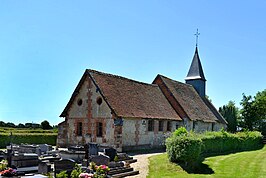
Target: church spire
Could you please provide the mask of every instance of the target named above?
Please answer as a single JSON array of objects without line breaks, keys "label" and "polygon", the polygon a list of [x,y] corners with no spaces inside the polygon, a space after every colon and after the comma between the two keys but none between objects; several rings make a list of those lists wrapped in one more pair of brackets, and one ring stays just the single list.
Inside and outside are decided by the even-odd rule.
[{"label": "church spire", "polygon": [[185,80],[198,79],[206,81],[203,70],[199,56],[198,52],[198,48],[196,47],[193,59],[188,73],[186,78],[185,79]]},{"label": "church spire", "polygon": [[192,85],[196,90],[201,97],[205,97],[206,94],[205,93],[206,79],[204,75],[203,70],[199,56],[198,51],[198,37],[199,33],[197,28],[196,37],[196,47],[193,59],[188,73],[186,78],[185,79],[186,83]]}]

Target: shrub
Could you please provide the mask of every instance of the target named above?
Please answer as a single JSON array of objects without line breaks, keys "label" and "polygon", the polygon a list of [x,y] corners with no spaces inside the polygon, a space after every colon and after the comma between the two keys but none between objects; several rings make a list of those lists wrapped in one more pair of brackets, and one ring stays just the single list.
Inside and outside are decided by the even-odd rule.
[{"label": "shrub", "polygon": [[[55,133],[38,133],[30,134],[32,133],[25,134],[27,133],[17,133],[12,135],[12,143],[15,144],[27,143],[30,144],[44,144],[44,143],[52,145],[56,145],[57,134]],[[5,147],[10,143],[11,139],[10,135],[5,133],[0,133],[0,148],[4,148]]]},{"label": "shrub", "polygon": [[201,151],[201,146],[202,142],[199,138],[191,136],[192,135],[182,135],[178,136],[175,136],[171,137],[166,140],[166,145],[168,156],[171,162],[183,162],[192,166],[199,160]]},{"label": "shrub", "polygon": [[56,178],[68,178],[68,176],[67,171],[62,171],[58,174],[56,174]]},{"label": "shrub", "polygon": [[183,162],[187,164],[192,167],[197,164],[198,161],[201,161],[201,156],[204,155],[206,156],[211,155],[218,155],[222,154],[235,152],[240,151],[254,150],[262,147],[261,141],[262,137],[261,132],[252,131],[254,132],[241,132],[234,134],[229,133],[223,130],[217,132],[213,132],[197,133],[191,132],[187,133],[187,132],[184,128],[180,128],[173,133],[171,137],[166,140],[166,148],[168,155],[169,160],[172,162]]},{"label": "shrub", "polygon": [[0,127],[0,132],[9,134],[11,132],[15,134],[16,133],[58,133],[58,129],[54,128],[56,129],[50,130],[44,130],[39,128],[35,129],[31,128],[14,128],[4,127]]},{"label": "shrub", "polygon": [[82,170],[81,167],[82,166],[80,166],[77,164],[76,164],[74,169],[72,170],[71,174],[71,178],[79,178],[79,175],[84,172]]},{"label": "shrub", "polygon": [[93,177],[96,178],[106,178],[107,177],[107,173],[111,170],[110,169],[108,166],[104,165],[99,165],[101,166],[96,166],[96,171]]},{"label": "shrub", "polygon": [[181,127],[179,128],[173,132],[174,137],[175,136],[178,136],[183,135],[188,133],[185,127]]},{"label": "shrub", "polygon": [[260,133],[255,131],[251,132],[239,132],[235,134],[228,133],[224,131],[219,131],[221,132],[206,132],[202,134],[198,134],[201,139],[203,142],[202,152],[205,154],[218,154],[231,153],[239,151],[252,150],[257,149],[261,147],[261,139],[262,137]]},{"label": "shrub", "polygon": [[0,171],[2,171],[6,169],[8,165],[7,159],[6,161],[5,159],[1,161],[0,164]]}]

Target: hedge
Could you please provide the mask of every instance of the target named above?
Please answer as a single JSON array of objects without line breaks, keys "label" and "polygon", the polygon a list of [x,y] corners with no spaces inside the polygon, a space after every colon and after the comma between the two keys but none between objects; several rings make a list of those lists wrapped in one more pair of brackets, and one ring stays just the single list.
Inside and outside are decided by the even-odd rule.
[{"label": "hedge", "polygon": [[[199,133],[189,132],[185,133],[183,128],[180,128],[180,131],[175,131],[166,141],[166,148],[168,155],[170,161],[175,162],[190,162],[191,159],[195,162],[201,159],[201,156],[216,155],[241,151],[253,150],[261,148],[262,144],[261,143],[262,136],[260,132],[255,131],[251,132],[241,132],[234,134],[229,133],[224,131]],[[190,158],[185,160],[184,157]]]},{"label": "hedge", "polygon": [[[12,135],[12,143],[15,144],[20,144],[24,143],[31,144],[45,144],[56,145],[57,133],[33,133],[35,134],[27,133],[28,134],[22,133],[15,133],[13,134]],[[11,139],[10,134],[2,133],[0,133],[0,148],[5,148],[10,143]]]},{"label": "hedge", "polygon": [[261,133],[256,131],[250,132],[239,132],[235,134],[230,133],[223,131],[219,131],[221,132],[207,132],[203,134],[199,134],[199,136],[203,142],[202,153],[207,155],[210,154],[218,154],[231,153],[235,152],[253,150],[257,149],[261,147],[261,141],[262,137]]},{"label": "hedge", "polygon": [[192,164],[199,158],[201,151],[201,146],[202,142],[201,139],[200,139],[196,137],[191,137],[185,134],[183,134],[179,136],[175,136],[172,138],[167,139],[166,143],[167,151],[169,158],[171,162],[184,162],[187,164]]},{"label": "hedge", "polygon": [[9,132],[16,133],[57,133],[58,131],[58,129],[52,129],[48,130],[38,129],[22,128],[16,128],[4,127],[0,127],[0,133],[11,133]]}]

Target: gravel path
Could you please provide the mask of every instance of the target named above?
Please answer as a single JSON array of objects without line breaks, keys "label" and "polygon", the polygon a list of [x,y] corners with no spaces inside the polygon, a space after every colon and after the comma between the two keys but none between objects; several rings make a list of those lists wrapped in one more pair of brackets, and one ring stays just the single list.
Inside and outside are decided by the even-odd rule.
[{"label": "gravel path", "polygon": [[137,162],[131,164],[129,165],[135,169],[133,170],[138,170],[139,172],[139,174],[134,176],[130,176],[130,178],[146,178],[148,174],[149,168],[148,169],[149,163],[149,162],[148,158],[155,155],[161,154],[163,153],[149,153],[147,154],[139,154],[133,155],[133,158],[138,160],[137,161]]}]

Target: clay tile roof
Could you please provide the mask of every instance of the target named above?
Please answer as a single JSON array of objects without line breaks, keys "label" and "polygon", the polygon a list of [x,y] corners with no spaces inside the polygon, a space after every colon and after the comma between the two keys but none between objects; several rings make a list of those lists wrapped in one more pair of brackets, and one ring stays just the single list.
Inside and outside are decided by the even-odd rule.
[{"label": "clay tile roof", "polygon": [[166,99],[158,86],[159,85],[148,84],[136,81],[122,77],[114,75],[104,73],[93,70],[87,70],[107,102],[116,115],[120,117],[151,118],[163,119],[182,120]]},{"label": "clay tile roof", "polygon": [[160,76],[165,84],[176,100],[181,106],[186,113],[190,120],[198,120],[206,122],[214,122],[218,121],[217,117],[216,117],[196,91],[191,85],[182,83],[168,78],[160,75]]},{"label": "clay tile roof", "polygon": [[229,124],[227,122],[223,117],[218,111],[212,103],[206,98],[202,98],[205,103],[210,109],[217,118],[218,119],[220,123],[227,124]]}]

